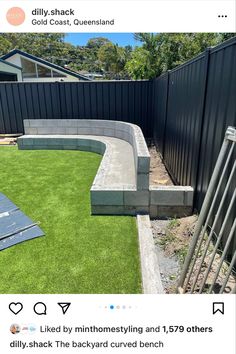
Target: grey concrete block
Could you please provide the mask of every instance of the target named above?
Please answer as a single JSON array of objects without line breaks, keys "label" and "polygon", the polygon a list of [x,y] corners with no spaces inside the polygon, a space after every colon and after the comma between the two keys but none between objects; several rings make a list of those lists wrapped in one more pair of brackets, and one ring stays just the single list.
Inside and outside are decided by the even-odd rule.
[{"label": "grey concrete block", "polygon": [[114,137],[118,138],[119,139],[123,139],[123,131],[116,129],[114,133]]},{"label": "grey concrete block", "polygon": [[37,134],[47,135],[50,134],[55,134],[54,129],[55,131],[55,128],[49,127],[38,127],[37,130]]},{"label": "grey concrete block", "polygon": [[97,153],[100,153],[101,151],[102,143],[99,141],[94,140],[90,140],[89,145],[91,149],[91,151],[93,151]]},{"label": "grey concrete block", "polygon": [[96,205],[91,205],[91,211],[92,215],[124,215],[135,216],[136,214],[136,213],[135,209],[130,209],[126,210],[123,206],[114,206]]},{"label": "grey concrete block", "polygon": [[62,138],[61,141],[62,139],[62,143],[63,145],[76,146],[78,145],[78,139],[74,138]]},{"label": "grey concrete block", "polygon": [[62,147],[64,151],[65,150],[78,150],[78,147],[75,145],[64,145],[64,143]]},{"label": "grey concrete block", "polygon": [[75,119],[77,120],[73,120],[72,124],[74,124],[71,126],[75,126],[79,129],[80,128],[86,128],[90,127],[92,123],[91,124],[91,120],[85,119],[77,119],[79,120]]},{"label": "grey concrete block", "polygon": [[34,146],[32,145],[18,145],[18,149],[21,150],[33,150],[34,148]]},{"label": "grey concrete block", "polygon": [[188,206],[157,206],[157,217],[172,217],[172,218],[189,216],[192,215],[192,207]]},{"label": "grey concrete block", "polygon": [[66,127],[65,129],[65,133],[69,135],[77,135],[78,134],[78,130],[77,127]]},{"label": "grey concrete block", "polygon": [[149,188],[149,174],[138,174],[137,177],[137,190],[148,190]]},{"label": "grey concrete block", "polygon": [[78,138],[77,142],[78,146],[89,146],[90,144],[90,140],[88,139],[84,139]]},{"label": "grey concrete block", "polygon": [[21,150],[34,150],[33,146],[29,145],[28,146],[26,145],[21,145],[23,146],[18,146],[18,149]]},{"label": "grey concrete block", "polygon": [[35,138],[37,139],[32,139],[32,143],[35,145],[41,146],[43,145],[47,145],[49,143],[49,139],[39,138]]},{"label": "grey concrete block", "polygon": [[23,146],[24,144],[24,139],[22,139],[18,138],[17,141],[18,148],[20,147],[18,146]]},{"label": "grey concrete block", "polygon": [[184,204],[187,206],[191,206],[193,205],[194,191],[192,187],[186,187],[186,190],[184,192]]},{"label": "grey concrete block", "polygon": [[[41,121],[41,127],[50,127],[48,128],[58,127],[58,124],[59,120],[55,119],[56,120],[48,119],[44,119],[42,120]],[[39,125],[38,127],[40,127]]]},{"label": "grey concrete block", "polygon": [[24,125],[25,129],[26,127],[30,127],[30,121],[28,120],[25,120],[23,121]]},{"label": "grey concrete block", "polygon": [[59,144],[61,145],[48,145],[46,148],[49,150],[63,150],[63,145]]},{"label": "grey concrete block", "polygon": [[69,128],[71,127],[75,127],[77,126],[77,122],[76,125],[72,125],[73,120],[71,119],[59,119],[54,121],[57,121],[56,125],[59,127]]},{"label": "grey concrete block", "polygon": [[90,146],[91,151],[90,149],[90,151],[94,153],[100,154],[100,147],[92,146]]},{"label": "grey concrete block", "polygon": [[[61,138],[48,138],[46,139],[45,137],[44,141],[45,140],[46,143],[47,141],[47,145],[59,145],[61,144],[62,146],[63,139]],[[34,140],[37,142],[37,139]]]},{"label": "grey concrete block", "polygon": [[113,128],[104,128],[103,133],[105,136],[116,137],[115,133],[115,129]]},{"label": "grey concrete block", "polygon": [[32,128],[37,127],[35,128],[42,127],[43,127],[45,122],[44,121],[46,120],[38,119],[30,119],[29,121],[28,119],[30,127]]},{"label": "grey concrete block", "polygon": [[21,144],[22,143],[24,145],[32,145],[34,140],[33,138],[24,138],[20,140],[19,141],[19,138],[17,142]]},{"label": "grey concrete block", "polygon": [[119,121],[115,121],[115,129],[118,130],[123,131],[127,131],[128,129],[125,122]]},{"label": "grey concrete block", "polygon": [[100,154],[103,155],[105,154],[106,148],[106,146],[103,142],[100,147]]},{"label": "grey concrete block", "polygon": [[39,134],[46,135],[55,135],[62,134],[62,135],[66,134],[66,129],[62,127],[50,126],[46,126],[42,127],[38,127],[37,130],[38,134],[41,135]]},{"label": "grey concrete block", "polygon": [[78,125],[78,120],[74,119],[62,119],[64,120],[59,120],[58,122],[58,126],[61,127],[70,128],[74,128],[76,129]]},{"label": "grey concrete block", "polygon": [[124,131],[122,137],[122,139],[129,143],[130,143],[130,135],[128,131]]},{"label": "grey concrete block", "polygon": [[90,128],[86,127],[78,127],[78,134],[83,135],[83,134],[86,135],[90,135],[91,133],[91,132]]},{"label": "grey concrete block", "polygon": [[141,262],[141,268],[143,291],[144,294],[151,294],[164,293],[163,287],[162,285],[157,254],[156,249],[153,238],[149,216],[137,215],[137,223],[139,239],[139,243]]},{"label": "grey concrete block", "polygon": [[52,148],[45,145],[32,145],[32,149],[35,150],[49,150]]},{"label": "grey concrete block", "polygon": [[148,175],[150,168],[150,157],[146,157],[142,156],[144,157],[138,157],[138,173],[147,173]]},{"label": "grey concrete block", "polygon": [[102,191],[90,191],[91,200],[91,204],[94,205],[107,205],[112,206],[117,205],[115,206],[120,206],[124,204],[123,195],[123,191],[106,190],[106,191],[100,190]]},{"label": "grey concrete block", "polygon": [[124,191],[124,205],[133,206],[148,206],[149,204],[149,192],[148,190],[146,191]]},{"label": "grey concrete block", "polygon": [[28,135],[37,135],[38,133],[38,129],[36,128],[28,127],[30,128],[25,127],[25,134]]},{"label": "grey concrete block", "polygon": [[151,218],[156,218],[157,216],[157,206],[155,205],[150,205],[149,210],[150,219]]},{"label": "grey concrete block", "polygon": [[77,149],[81,151],[93,152],[93,151],[90,145],[79,145],[78,144]]},{"label": "grey concrete block", "polygon": [[135,208],[136,214],[137,216],[137,214],[148,215],[149,213],[149,206],[136,206]]},{"label": "grey concrete block", "polygon": [[184,191],[182,190],[178,190],[174,188],[168,187],[170,188],[157,187],[156,190],[151,190],[150,193],[151,194],[150,199],[150,204],[155,204],[159,206],[183,206],[184,204]]},{"label": "grey concrete block", "polygon": [[115,125],[116,121],[110,120],[99,120],[98,122],[97,120],[97,125],[101,126],[102,128],[106,128],[110,129],[115,130],[116,124]]},{"label": "grey concrete block", "polygon": [[90,146],[94,146],[97,147],[101,145],[101,144],[100,140],[95,140],[98,138],[93,138],[95,139],[90,139],[88,140],[90,145]]},{"label": "grey concrete block", "polygon": [[[52,133],[55,134],[66,134],[66,129],[62,127],[53,127]],[[51,129],[50,127],[49,129]]]}]

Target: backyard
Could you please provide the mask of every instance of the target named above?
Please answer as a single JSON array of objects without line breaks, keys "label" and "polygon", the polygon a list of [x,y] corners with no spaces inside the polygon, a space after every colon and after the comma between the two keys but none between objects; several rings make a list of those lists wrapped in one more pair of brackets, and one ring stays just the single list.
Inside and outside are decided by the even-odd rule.
[{"label": "backyard", "polygon": [[0,159],[1,169],[0,190],[9,198],[28,216],[40,226],[45,233],[45,236],[19,244],[0,252],[0,293],[90,293],[141,293],[141,281],[136,223],[134,217],[104,216],[91,216],[89,191],[101,159],[100,155],[88,152],[74,151],[48,151],[44,150],[24,151],[12,147],[0,147]]}]

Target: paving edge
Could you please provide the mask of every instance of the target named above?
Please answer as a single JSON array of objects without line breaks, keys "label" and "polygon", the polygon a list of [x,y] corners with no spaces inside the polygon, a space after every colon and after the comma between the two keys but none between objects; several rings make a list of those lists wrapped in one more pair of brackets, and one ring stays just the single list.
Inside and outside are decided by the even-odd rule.
[{"label": "paving edge", "polygon": [[155,248],[154,241],[151,229],[151,225],[149,215],[141,215],[137,214],[137,223],[139,242],[139,246],[141,265],[142,285],[144,294],[164,294],[164,290],[162,285],[159,267],[158,257]]}]

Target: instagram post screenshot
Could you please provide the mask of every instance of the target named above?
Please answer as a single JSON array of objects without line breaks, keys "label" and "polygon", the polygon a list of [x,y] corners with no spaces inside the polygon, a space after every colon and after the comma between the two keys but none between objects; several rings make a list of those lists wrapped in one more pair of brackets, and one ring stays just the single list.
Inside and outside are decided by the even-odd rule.
[{"label": "instagram post screenshot", "polygon": [[120,354],[126,353],[163,354],[236,353],[236,5],[235,0],[83,0],[76,1],[0,0],[0,307],[0,354],[75,353]]}]

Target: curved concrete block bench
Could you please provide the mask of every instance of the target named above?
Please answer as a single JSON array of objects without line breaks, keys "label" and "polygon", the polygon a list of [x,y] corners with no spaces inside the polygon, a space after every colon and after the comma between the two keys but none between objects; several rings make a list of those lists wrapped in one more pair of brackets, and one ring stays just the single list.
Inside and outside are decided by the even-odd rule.
[{"label": "curved concrete block bench", "polygon": [[136,184],[138,190],[149,189],[149,178],[150,156],[141,129],[136,125],[120,121],[119,121],[88,119],[59,119],[61,120],[53,119],[37,119],[33,120],[24,120],[25,134],[30,135],[85,135],[106,136],[121,139],[129,143],[133,148],[134,159],[136,175]]},{"label": "curved concrete block bench", "polygon": [[97,120],[50,120],[24,120],[25,131],[26,135],[18,139],[18,145],[19,149],[70,149],[83,150],[95,152],[103,155],[103,158],[91,188],[91,209],[93,214],[115,214],[134,215],[139,212],[145,213],[149,213],[149,176],[150,156],[141,130],[138,126],[128,123],[115,121]]},{"label": "curved concrete block bench", "polygon": [[[103,158],[90,191],[91,195],[91,208],[92,214],[134,215],[138,213],[151,213],[151,216],[163,215],[168,216],[181,216],[190,214],[192,210],[192,203],[193,191],[191,187],[169,187],[165,188],[149,187],[149,179],[150,157],[141,129],[137,125],[119,121],[96,120],[84,119],[79,120],[75,119],[42,119],[38,120],[24,120],[25,135],[17,140],[19,149],[57,149],[82,150],[94,152],[101,154]],[[174,201],[170,200],[174,194]]]}]

